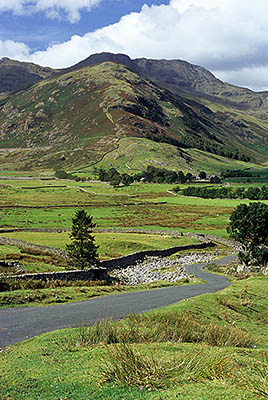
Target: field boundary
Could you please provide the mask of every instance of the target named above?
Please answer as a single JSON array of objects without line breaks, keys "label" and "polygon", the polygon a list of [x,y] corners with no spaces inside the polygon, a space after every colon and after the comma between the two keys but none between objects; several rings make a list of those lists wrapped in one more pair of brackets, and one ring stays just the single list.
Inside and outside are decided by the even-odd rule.
[{"label": "field boundary", "polygon": [[[101,269],[94,269],[95,273],[93,275],[89,273],[86,279],[98,279],[94,276],[97,274],[99,280],[100,274],[103,278],[103,271],[110,271],[116,268],[123,268],[143,260],[147,257],[167,257],[180,251],[187,250],[202,249],[217,246],[211,241],[206,241],[201,243],[177,246],[160,250],[148,250],[139,252],[113,259],[101,261]],[[66,251],[54,247],[37,245],[24,241],[16,239],[6,238],[0,237],[0,244],[6,244],[24,249],[38,250],[44,254],[60,256],[66,258]],[[41,279],[45,280],[47,279],[76,280],[81,279],[81,272],[88,272],[86,271],[66,271],[60,272],[30,274],[24,274],[9,276],[10,278],[23,279]]]}]

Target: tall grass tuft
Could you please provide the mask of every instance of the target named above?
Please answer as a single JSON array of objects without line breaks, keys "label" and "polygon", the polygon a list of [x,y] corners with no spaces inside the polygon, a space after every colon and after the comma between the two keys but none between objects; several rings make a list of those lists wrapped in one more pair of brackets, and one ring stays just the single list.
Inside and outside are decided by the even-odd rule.
[{"label": "tall grass tuft", "polygon": [[72,333],[68,340],[76,346],[81,345],[92,345],[100,343],[104,344],[127,343],[151,343],[172,342],[205,343],[213,346],[226,347],[224,346],[241,347],[252,347],[254,344],[252,337],[244,331],[232,326],[222,326],[211,324],[207,326],[200,323],[191,316],[184,313],[171,312],[164,314],[158,313],[151,315],[131,315],[120,322],[115,322],[110,319],[100,321],[89,327],[81,327]]},{"label": "tall grass tuft", "polygon": [[70,350],[78,346],[89,346],[94,345],[100,343],[106,344],[119,343],[122,339],[120,332],[116,323],[111,320],[104,320],[96,322],[93,326],[88,327],[84,326],[81,326],[70,335],[66,340],[64,344],[65,347]]},{"label": "tall grass tuft", "polygon": [[256,360],[252,361],[249,365],[249,369],[245,372],[243,374],[242,382],[243,386],[246,386],[248,390],[258,396],[258,398],[264,399],[268,399],[268,354],[263,352],[261,361]]},{"label": "tall grass tuft", "polygon": [[233,376],[233,371],[235,367],[233,360],[229,357],[216,353],[208,353],[201,351],[193,355],[184,354],[180,358],[180,360],[164,362],[156,359],[153,356],[149,357],[144,356],[137,350],[134,351],[131,345],[124,343],[108,347],[101,368],[101,376],[99,380],[99,384],[108,383],[112,383],[127,386],[141,386],[147,389],[159,389],[169,385],[174,382],[180,383],[192,381],[193,382],[205,382],[211,380],[218,380],[225,379]]},{"label": "tall grass tuft", "polygon": [[186,315],[186,313],[170,312],[165,314],[159,313],[151,315],[138,315],[140,316],[133,315],[125,319],[129,323],[136,324],[136,328],[139,338],[139,342],[165,342],[169,341],[174,342],[199,342],[202,340],[203,332],[203,326],[190,315]]},{"label": "tall grass tuft", "polygon": [[159,389],[169,384],[174,368],[172,368],[155,359],[153,356],[149,357],[144,356],[136,350],[134,351],[130,345],[125,343],[120,343],[120,344],[109,347],[103,361],[103,365],[101,367],[101,375],[99,383],[114,383],[126,386],[131,386],[142,387],[148,389]]},{"label": "tall grass tuft", "polygon": [[204,336],[204,341],[211,346],[215,346],[226,347],[224,346],[241,347],[246,348],[254,346],[254,340],[250,335],[243,331],[233,326],[221,326],[213,324],[209,324],[207,328],[206,332]]},{"label": "tall grass tuft", "polygon": [[217,353],[205,354],[201,351],[196,354],[192,356],[185,356],[178,368],[185,379],[194,381],[195,382],[203,382],[208,380],[223,379],[233,375],[234,364],[232,360],[228,357],[224,357]]}]

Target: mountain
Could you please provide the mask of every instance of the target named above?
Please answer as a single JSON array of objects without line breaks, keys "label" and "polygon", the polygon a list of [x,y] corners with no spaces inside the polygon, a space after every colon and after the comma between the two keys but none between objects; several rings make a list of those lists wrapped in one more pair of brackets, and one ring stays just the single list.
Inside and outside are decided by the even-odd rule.
[{"label": "mountain", "polygon": [[52,69],[47,67],[42,67],[32,63],[21,62],[4,57],[0,61],[0,94],[19,91],[26,89],[36,83],[51,76],[55,72],[57,72]]},{"label": "mountain", "polygon": [[117,166],[135,170],[141,169],[140,160],[144,158],[147,164],[153,163],[158,166],[196,170],[201,159],[208,159],[207,168],[223,168],[229,165],[246,167],[250,161],[261,164],[267,160],[268,147],[267,92],[258,93],[222,82],[204,68],[179,60],[148,60],[143,58],[134,60],[123,54],[100,53],[92,56],[69,68],[55,70],[28,63],[22,63],[5,58],[0,61],[0,162],[3,169],[10,169],[16,159],[16,168],[22,169],[39,168],[71,169],[102,165]]}]

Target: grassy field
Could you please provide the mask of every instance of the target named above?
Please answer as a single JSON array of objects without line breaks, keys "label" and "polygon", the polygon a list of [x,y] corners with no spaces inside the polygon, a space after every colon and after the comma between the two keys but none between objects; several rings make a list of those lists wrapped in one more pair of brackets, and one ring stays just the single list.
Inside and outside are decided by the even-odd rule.
[{"label": "grassy field", "polygon": [[164,230],[195,231],[203,233],[216,233],[224,237],[226,233],[225,229],[230,215],[233,209],[242,202],[247,202],[246,200],[212,199],[202,199],[186,197],[172,194],[171,190],[176,185],[160,184],[134,184],[128,187],[113,188],[106,183],[90,182],[26,180],[9,180],[0,186],[0,228],[40,228],[44,229],[53,228],[65,229],[71,227],[71,220],[77,208],[83,208],[91,214],[98,227],[102,228],[116,227],[120,228],[127,227]]},{"label": "grassy field", "polygon": [[[102,260],[124,256],[138,251],[162,249],[178,246],[200,243],[197,239],[193,239],[188,237],[175,237],[167,235],[160,235],[125,233],[94,233],[96,243],[99,247],[99,257]],[[59,248],[65,250],[66,244],[70,243],[69,233],[65,232],[60,233],[50,232],[13,232],[11,233],[2,233],[1,237],[23,240],[27,242],[43,246],[49,246]],[[16,253],[21,254],[20,250],[17,246],[0,245],[0,254],[5,257],[10,259],[10,253]],[[27,270],[27,264],[23,267]],[[39,272],[37,266],[35,272]]]},{"label": "grassy field", "polygon": [[171,400],[179,398],[189,400],[203,399],[208,400],[250,400],[267,398],[268,392],[267,364],[268,360],[267,333],[267,278],[252,277],[246,280],[238,281],[219,293],[200,296],[161,309],[140,315],[132,315],[118,322],[105,321],[90,328],[81,327],[48,333],[15,345],[0,353],[1,369],[0,399],[8,400],[53,400],[57,399],[80,400],[105,400],[109,398],[116,400]]},{"label": "grassy field", "polygon": [[[0,230],[19,228],[21,232],[0,233],[0,236],[23,240],[31,243],[64,249],[69,240],[68,232],[57,233],[46,231],[50,229],[70,229],[75,211],[82,208],[92,215],[98,228],[112,228],[145,229],[148,234],[122,233],[99,233],[95,234],[101,260],[127,255],[139,251],[172,247],[192,243],[191,239],[185,236],[181,237],[156,235],[153,231],[167,231],[207,233],[224,238],[228,238],[226,230],[231,212],[239,203],[248,203],[248,200],[218,199],[204,199],[175,195],[172,190],[175,185],[135,183],[128,187],[113,188],[108,184],[94,181],[78,182],[67,180],[43,180],[33,176],[29,179],[25,176],[21,175],[5,181],[0,185]],[[0,249],[0,255],[9,259],[18,260],[22,263],[25,270],[31,272],[39,272],[65,269],[65,264],[53,259],[45,258],[41,255],[29,253],[23,254],[18,248],[2,245]],[[22,231],[33,228],[43,230],[43,232],[34,232]]]}]

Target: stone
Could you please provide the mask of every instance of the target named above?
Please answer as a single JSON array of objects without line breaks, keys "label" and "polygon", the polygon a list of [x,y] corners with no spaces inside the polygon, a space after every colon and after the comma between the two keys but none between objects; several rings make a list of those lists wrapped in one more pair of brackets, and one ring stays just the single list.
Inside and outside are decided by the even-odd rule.
[{"label": "stone", "polygon": [[192,276],[187,273],[184,267],[189,264],[211,261],[212,257],[213,256],[195,253],[189,255],[172,259],[156,257],[148,257],[141,261],[127,267],[114,269],[110,274],[123,283],[129,285],[134,285],[162,280],[162,281],[175,282],[186,279],[192,279]]}]

